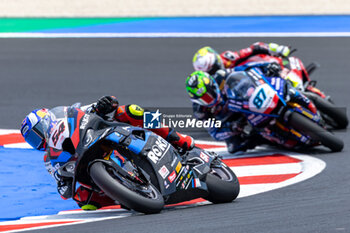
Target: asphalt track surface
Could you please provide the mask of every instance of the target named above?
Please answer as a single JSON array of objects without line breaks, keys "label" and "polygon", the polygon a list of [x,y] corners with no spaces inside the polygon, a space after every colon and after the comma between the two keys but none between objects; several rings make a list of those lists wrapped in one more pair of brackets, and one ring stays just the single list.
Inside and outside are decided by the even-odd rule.
[{"label": "asphalt track surface", "polygon": [[[67,105],[78,101],[87,104],[106,94],[112,94],[118,97],[121,103],[137,103],[142,106],[155,107],[191,107],[184,89],[184,79],[192,71],[191,60],[196,49],[206,45],[211,45],[219,51],[245,47],[256,41],[272,41],[293,46],[299,50],[296,54],[307,64],[312,61],[317,61],[323,66],[312,76],[319,82],[318,87],[330,95],[338,105],[349,109],[349,86],[350,37],[338,38],[210,38],[114,39],[0,39],[0,72],[1,76],[0,95],[0,128],[18,128],[24,116],[34,108]],[[345,130],[336,132],[337,136],[343,138],[346,145],[342,153],[329,153],[327,149],[320,148],[307,152],[327,163],[326,169],[316,177],[288,187],[241,199],[229,204],[211,205],[163,212],[155,215],[140,215],[126,218],[33,231],[49,233],[54,232],[66,233],[71,232],[152,232],[156,233],[173,232],[277,232],[350,232],[350,166],[349,149],[350,141],[349,134]],[[204,133],[201,137],[207,137]]]}]

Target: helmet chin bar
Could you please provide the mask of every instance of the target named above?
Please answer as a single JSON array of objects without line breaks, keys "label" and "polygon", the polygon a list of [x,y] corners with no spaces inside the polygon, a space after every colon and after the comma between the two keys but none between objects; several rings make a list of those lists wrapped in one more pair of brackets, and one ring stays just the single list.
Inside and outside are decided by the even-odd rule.
[{"label": "helmet chin bar", "polygon": [[221,93],[219,88],[216,82],[213,82],[213,86],[214,84],[216,91],[215,89],[216,94],[216,98],[214,102],[206,107],[213,107],[220,103],[221,97]]}]

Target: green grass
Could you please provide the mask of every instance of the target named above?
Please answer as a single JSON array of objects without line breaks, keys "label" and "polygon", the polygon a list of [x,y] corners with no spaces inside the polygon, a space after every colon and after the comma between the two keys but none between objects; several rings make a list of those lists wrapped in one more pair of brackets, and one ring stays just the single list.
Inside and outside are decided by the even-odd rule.
[{"label": "green grass", "polygon": [[114,23],[136,21],[143,19],[141,18],[0,18],[0,32],[30,32],[49,29],[68,28],[74,27],[78,27],[102,24],[109,23]]}]

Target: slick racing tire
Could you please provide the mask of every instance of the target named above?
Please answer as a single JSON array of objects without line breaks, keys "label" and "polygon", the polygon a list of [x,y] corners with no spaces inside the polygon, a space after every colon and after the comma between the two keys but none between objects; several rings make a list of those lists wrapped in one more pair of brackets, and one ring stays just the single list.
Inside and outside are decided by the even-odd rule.
[{"label": "slick racing tire", "polygon": [[163,209],[164,205],[164,200],[161,194],[152,184],[144,185],[142,188],[143,192],[137,192],[126,187],[122,182],[132,182],[125,180],[121,181],[121,180],[115,177],[107,170],[107,166],[101,162],[96,162],[91,165],[90,170],[90,175],[92,179],[98,187],[102,190],[111,198],[118,201],[123,205],[129,208],[142,213],[149,214],[159,213]]},{"label": "slick racing tire", "polygon": [[209,201],[213,203],[223,203],[230,202],[236,199],[240,191],[240,185],[238,180],[236,176],[232,170],[225,164],[221,162],[222,166],[220,167],[212,167],[210,172],[206,175],[206,182],[209,194],[206,198]]},{"label": "slick racing tire", "polygon": [[342,150],[344,146],[344,145],[343,141],[334,136],[333,134],[322,127],[311,120],[300,114],[296,112],[292,112],[289,119],[289,124],[296,130],[301,133],[309,136],[314,140],[319,142],[330,149],[334,152],[337,152]]},{"label": "slick racing tire", "polygon": [[325,99],[318,96],[316,96],[312,98],[315,105],[322,115],[326,115],[324,117],[326,123],[330,125],[336,129],[344,129],[346,128],[348,124],[348,120],[345,109],[337,107],[335,104]]}]

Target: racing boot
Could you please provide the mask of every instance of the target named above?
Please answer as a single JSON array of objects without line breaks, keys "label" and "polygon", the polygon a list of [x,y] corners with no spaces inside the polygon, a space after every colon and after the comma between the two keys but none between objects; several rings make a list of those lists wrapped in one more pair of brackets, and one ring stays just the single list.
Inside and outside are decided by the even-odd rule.
[{"label": "racing boot", "polygon": [[230,138],[225,140],[227,147],[227,149],[229,153],[244,152],[247,150],[246,145],[246,144],[242,139],[241,137],[237,135],[238,136],[230,137]]},{"label": "racing boot", "polygon": [[227,148],[229,153],[244,152],[250,149],[254,149],[257,146],[266,143],[266,140],[260,136],[261,135],[254,133],[250,133],[252,134],[243,138],[239,135],[237,135],[226,140],[225,141],[227,145]]},{"label": "racing boot", "polygon": [[106,195],[103,193],[98,193],[91,190],[82,186],[80,186],[77,190],[75,197],[75,199],[81,209],[89,211],[94,210],[100,209],[101,208],[107,206],[117,205],[118,204]]},{"label": "racing boot", "polygon": [[235,138],[236,137],[231,137],[233,138],[230,138],[225,141],[227,146],[227,149],[229,153],[234,153],[238,151],[239,151],[239,149],[241,141]]}]

